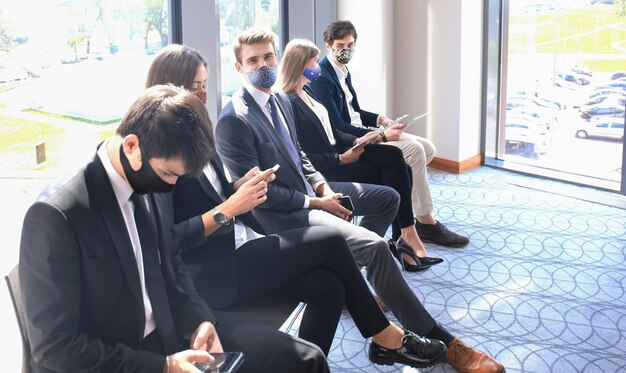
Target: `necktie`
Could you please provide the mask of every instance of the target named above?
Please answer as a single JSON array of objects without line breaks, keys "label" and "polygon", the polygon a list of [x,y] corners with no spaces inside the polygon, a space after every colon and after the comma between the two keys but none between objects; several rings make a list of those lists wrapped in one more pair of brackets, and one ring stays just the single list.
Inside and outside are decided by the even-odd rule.
[{"label": "necktie", "polygon": [[302,171],[302,165],[300,155],[295,146],[287,130],[280,119],[276,102],[274,95],[270,95],[269,101],[271,112],[272,121],[275,129],[278,135],[291,157],[295,164],[299,174],[303,181],[308,195],[311,196],[315,196],[315,193],[309,183],[306,179]]},{"label": "necktie", "polygon": [[134,218],[140,240],[144,267],[145,284],[152,307],[157,329],[166,353],[170,354],[178,351],[179,347],[167,294],[164,278],[162,273],[158,255],[158,240],[153,217],[147,209],[145,199],[137,193],[133,193],[131,199],[134,205]]}]

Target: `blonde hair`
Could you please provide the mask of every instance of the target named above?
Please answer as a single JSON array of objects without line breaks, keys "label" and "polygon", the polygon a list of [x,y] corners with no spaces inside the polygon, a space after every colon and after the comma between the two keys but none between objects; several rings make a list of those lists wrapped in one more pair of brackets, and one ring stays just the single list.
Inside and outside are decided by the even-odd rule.
[{"label": "blonde hair", "polygon": [[279,81],[281,89],[286,93],[292,93],[298,88],[298,84],[301,77],[309,60],[319,55],[321,50],[312,42],[306,39],[292,39],[287,45],[285,49],[280,67]]},{"label": "blonde hair", "polygon": [[233,45],[233,49],[237,62],[241,64],[242,63],[241,56],[241,51],[244,45],[249,45],[261,43],[271,43],[271,44],[276,54],[276,35],[270,31],[254,29],[250,29],[245,31],[238,35]]}]

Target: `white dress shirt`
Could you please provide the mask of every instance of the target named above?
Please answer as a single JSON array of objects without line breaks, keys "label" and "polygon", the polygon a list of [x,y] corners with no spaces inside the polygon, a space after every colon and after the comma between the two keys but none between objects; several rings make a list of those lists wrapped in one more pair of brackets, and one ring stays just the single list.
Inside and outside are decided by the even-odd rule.
[{"label": "white dress shirt", "polygon": [[[132,187],[116,171],[113,166],[106,150],[107,141],[99,147],[97,153],[103,165],[113,189],[116,199],[121,210],[126,227],[130,238],[133,249],[140,280],[144,307],[145,318],[144,337],[145,337],[157,328],[153,314],[151,302],[146,288],[143,261],[142,250],[138,232],[134,218],[134,205],[130,198],[133,192]],[[151,205],[147,204],[148,211]]]},{"label": "white dress shirt", "polygon": [[340,85],[344,93],[351,121],[351,124],[357,127],[365,128],[363,125],[360,113],[355,111],[353,107],[352,102],[354,98],[346,82],[346,79],[348,75],[348,68],[344,65],[341,69],[332,58],[328,58],[328,59],[333,67],[340,83]]},{"label": "white dress shirt", "polygon": [[322,124],[325,133],[331,145],[336,145],[336,140],[332,131],[332,128],[329,117],[328,112],[325,107],[314,99],[305,91],[304,94],[307,96],[308,100],[304,100],[307,105],[316,115]]}]

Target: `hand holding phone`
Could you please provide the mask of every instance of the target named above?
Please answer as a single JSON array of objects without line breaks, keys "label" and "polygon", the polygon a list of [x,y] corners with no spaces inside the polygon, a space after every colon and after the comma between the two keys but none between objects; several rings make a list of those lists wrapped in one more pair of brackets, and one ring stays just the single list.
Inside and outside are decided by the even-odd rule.
[{"label": "hand holding phone", "polygon": [[[338,201],[340,205],[349,210],[352,212],[354,211],[354,206],[349,195],[345,195],[341,197],[340,197]],[[348,217],[348,221],[351,221],[353,217],[353,215],[351,215]]]},{"label": "hand holding phone", "polygon": [[222,373],[232,373],[236,372],[239,367],[243,364],[244,360],[244,354],[241,352],[226,352],[222,353],[214,353],[210,354],[216,359],[211,363],[194,363],[194,366],[202,372],[209,373],[217,372]]}]

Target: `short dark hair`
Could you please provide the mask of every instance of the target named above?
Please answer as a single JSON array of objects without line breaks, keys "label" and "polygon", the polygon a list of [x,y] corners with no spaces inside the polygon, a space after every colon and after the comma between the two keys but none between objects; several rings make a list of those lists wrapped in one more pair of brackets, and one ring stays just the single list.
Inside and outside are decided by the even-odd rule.
[{"label": "short dark hair", "polygon": [[140,142],[140,146],[148,158],[178,159],[182,160],[187,174],[198,174],[210,160],[215,150],[211,122],[206,107],[195,94],[183,88],[169,85],[158,85],[148,88],[131,106],[122,119],[115,133],[122,137],[132,134],[138,135]]},{"label": "short dark hair", "polygon": [[340,20],[332,23],[327,27],[323,34],[324,41],[330,45],[332,45],[333,41],[344,38],[347,35],[352,35],[356,42],[357,38],[357,34],[355,26],[349,21]]}]

